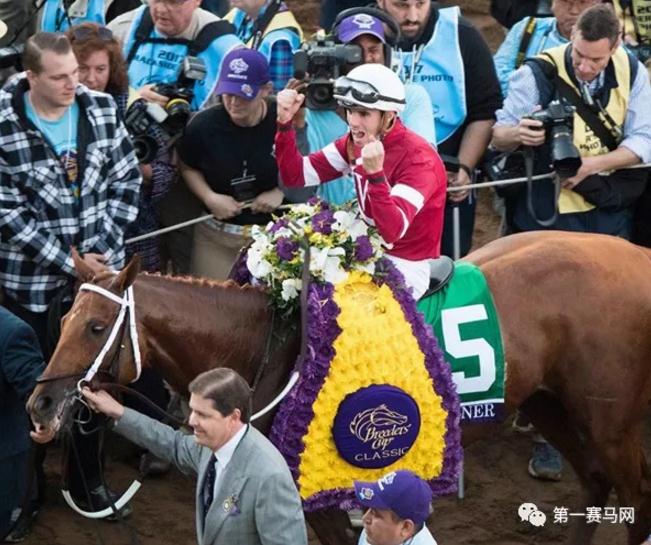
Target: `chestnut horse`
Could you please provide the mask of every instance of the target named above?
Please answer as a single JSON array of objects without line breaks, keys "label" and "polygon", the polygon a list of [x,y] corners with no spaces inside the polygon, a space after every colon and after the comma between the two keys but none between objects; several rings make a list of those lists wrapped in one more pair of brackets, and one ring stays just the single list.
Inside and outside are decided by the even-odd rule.
[{"label": "chestnut horse", "polygon": [[[651,525],[651,479],[641,446],[641,427],[651,395],[651,253],[620,239],[599,235],[553,232],[537,232],[515,235],[494,241],[466,258],[480,266],[490,286],[500,318],[507,364],[505,393],[507,409],[520,408],[574,467],[583,489],[582,506],[604,506],[613,487],[621,505],[635,507],[635,523],[629,525],[629,545],[638,545],[649,533]],[[138,335],[143,365],[155,366],[178,392],[186,392],[189,381],[202,370],[219,365],[235,368],[251,382],[264,353],[271,323],[268,297],[260,289],[224,283],[137,274],[137,264],[132,263],[116,276],[97,278],[95,283],[120,296],[133,283]],[[80,292],[63,324],[61,340],[43,376],[52,377],[83,373],[104,344],[117,313],[116,303],[94,292]],[[287,322],[273,344],[272,355],[255,397],[256,409],[265,405],[285,384],[299,349],[299,327]],[[36,424],[55,427],[62,403],[76,379],[64,379],[38,384],[27,406]],[[331,521],[335,513],[309,514],[309,520],[324,545],[352,542],[343,525]],[[127,384],[135,374],[129,338],[124,332],[118,357],[119,381]],[[569,539],[575,545],[589,544],[597,525],[576,523]],[[272,415],[259,425],[268,431]]]}]

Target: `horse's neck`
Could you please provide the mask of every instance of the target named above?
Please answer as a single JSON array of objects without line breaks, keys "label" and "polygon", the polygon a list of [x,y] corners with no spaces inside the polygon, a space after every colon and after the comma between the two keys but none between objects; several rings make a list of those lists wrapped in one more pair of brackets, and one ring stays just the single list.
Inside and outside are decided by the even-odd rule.
[{"label": "horse's neck", "polygon": [[164,377],[179,391],[186,391],[187,385],[196,375],[208,369],[221,366],[233,368],[250,381],[264,352],[267,333],[271,325],[267,299],[265,295],[251,288],[246,289],[215,282],[206,282],[157,276],[140,275],[134,287],[138,322],[144,331],[145,343],[143,350],[147,364],[160,369]]}]

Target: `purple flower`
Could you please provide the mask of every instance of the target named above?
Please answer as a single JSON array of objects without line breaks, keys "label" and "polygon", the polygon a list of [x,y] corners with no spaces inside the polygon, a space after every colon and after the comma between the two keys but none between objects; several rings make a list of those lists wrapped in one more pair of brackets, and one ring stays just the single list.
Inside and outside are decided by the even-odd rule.
[{"label": "purple flower", "polygon": [[283,261],[290,261],[294,256],[298,248],[298,244],[290,239],[285,237],[280,237],[276,243],[276,252],[279,258]]},{"label": "purple flower", "polygon": [[282,228],[286,227],[290,224],[287,218],[281,218],[273,224],[270,230],[271,233],[275,233]]},{"label": "purple flower", "polygon": [[359,237],[355,240],[354,249],[354,259],[360,262],[364,262],[370,259],[373,255],[373,248],[370,241],[369,237],[364,235]]},{"label": "purple flower", "polygon": [[314,230],[316,232],[328,235],[331,234],[332,230],[331,227],[334,222],[334,215],[332,211],[328,210],[324,210],[314,215],[311,222]]},{"label": "purple flower", "polygon": [[316,206],[320,204],[322,205],[322,206],[326,204],[325,202],[321,200],[318,196],[313,196],[308,199],[307,204],[311,206]]}]

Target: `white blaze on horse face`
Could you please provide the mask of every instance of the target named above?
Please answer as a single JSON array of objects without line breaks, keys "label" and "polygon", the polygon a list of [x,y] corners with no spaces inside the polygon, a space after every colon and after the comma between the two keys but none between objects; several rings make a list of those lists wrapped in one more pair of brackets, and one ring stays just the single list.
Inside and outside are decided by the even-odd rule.
[{"label": "white blaze on horse face", "polygon": [[538,511],[537,506],[532,503],[522,503],[518,509],[518,514],[522,522],[528,521],[531,514],[534,512]]}]

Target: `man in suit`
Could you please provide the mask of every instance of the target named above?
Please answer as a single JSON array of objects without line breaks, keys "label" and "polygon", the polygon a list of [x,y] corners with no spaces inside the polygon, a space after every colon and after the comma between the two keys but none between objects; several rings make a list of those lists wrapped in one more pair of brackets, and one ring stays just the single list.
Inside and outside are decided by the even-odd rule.
[{"label": "man in suit", "polygon": [[199,477],[196,493],[196,514],[197,540],[200,545],[258,545],[307,545],[306,528],[299,495],[285,461],[275,447],[258,431],[249,424],[250,412],[250,388],[244,379],[232,369],[216,368],[200,375],[189,385],[191,414],[188,422],[194,431],[194,438],[123,406],[104,391],[92,392],[86,388],[82,391],[92,407],[116,420],[115,431],[154,453],[158,457],[172,461],[185,473],[196,472]]},{"label": "man in suit", "polygon": [[[28,483],[34,479],[28,477],[28,452],[30,447],[29,432],[29,422],[25,407],[26,400],[33,390],[37,378],[44,369],[43,358],[36,335],[30,326],[7,310],[0,306],[0,429],[2,433],[0,437],[0,541],[14,542],[23,540],[29,532],[31,522],[38,510],[38,500],[36,500],[36,483],[32,482],[31,490],[28,490]],[[30,502],[24,502],[26,495],[30,496]]]}]

